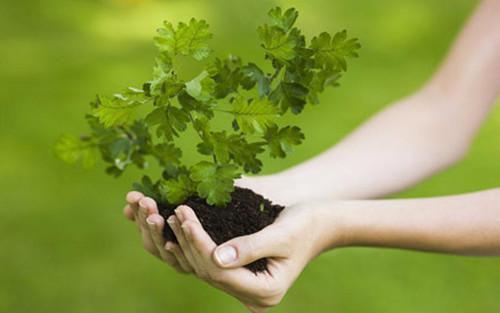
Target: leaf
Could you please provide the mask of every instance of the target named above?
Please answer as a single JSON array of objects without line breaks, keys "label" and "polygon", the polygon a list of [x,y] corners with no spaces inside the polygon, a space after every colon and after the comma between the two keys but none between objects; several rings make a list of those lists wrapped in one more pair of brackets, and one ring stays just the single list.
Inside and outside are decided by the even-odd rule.
[{"label": "leaf", "polygon": [[240,139],[239,143],[231,145],[229,150],[232,158],[238,165],[242,166],[246,173],[251,173],[256,174],[261,171],[262,165],[262,161],[256,156],[264,151],[263,147],[263,143],[259,142],[253,143],[248,143],[245,139]]},{"label": "leaf", "polygon": [[249,103],[240,98],[235,100],[233,107],[233,109],[229,112],[234,115],[237,123],[239,127],[243,132],[251,134],[254,133],[264,133],[268,126],[272,124],[274,120],[279,114],[279,109],[266,98],[260,99],[255,99]]},{"label": "leaf", "polygon": [[330,86],[334,87],[339,85],[338,81],[341,77],[340,71],[332,69],[324,69],[314,74],[313,78],[309,85],[309,92],[308,99],[311,103],[315,104],[319,103],[318,94],[324,91],[326,87]]},{"label": "leaf", "polygon": [[200,75],[185,84],[186,88],[186,92],[191,96],[197,100],[204,102],[211,100],[215,89],[215,82],[209,75],[208,71],[203,71]]},{"label": "leaf", "polygon": [[219,165],[206,161],[202,161],[191,167],[190,173],[191,171],[190,178],[198,184],[196,190],[200,197],[206,199],[207,203],[211,205],[223,206],[231,200],[231,193],[234,189],[234,180],[240,176],[237,166],[230,164],[223,164]]},{"label": "leaf", "polygon": [[210,102],[203,102],[199,101],[191,96],[185,92],[183,92],[178,95],[178,100],[184,110],[192,112],[196,114],[205,116],[209,119],[213,118],[214,115],[213,110],[213,104]]},{"label": "leaf", "polygon": [[311,46],[315,53],[314,58],[317,66],[321,68],[332,68],[339,69],[343,71],[347,71],[347,66],[346,57],[358,57],[357,51],[361,46],[356,38],[347,39],[347,33],[345,30],[335,34],[333,38],[326,32],[321,33],[319,36],[312,39]]},{"label": "leaf", "polygon": [[148,101],[142,92],[133,91],[129,89],[129,90],[122,94],[115,94],[113,98],[105,97],[102,96],[98,98],[97,107],[92,110],[92,114],[97,117],[102,124],[107,128],[115,126],[119,126],[132,123],[134,119],[134,115],[138,107]]},{"label": "leaf", "polygon": [[163,183],[165,190],[166,198],[169,204],[180,204],[183,202],[196,191],[196,184],[185,174],[180,174],[177,179],[172,179],[168,180]]},{"label": "leaf", "polygon": [[285,31],[289,31],[295,23],[298,17],[298,13],[296,9],[292,8],[290,8],[286,11],[283,14],[281,7],[276,7],[269,12],[269,16],[271,19],[271,25],[276,26],[280,28]]},{"label": "leaf", "polygon": [[173,140],[173,136],[179,136],[179,132],[185,131],[187,127],[187,123],[189,122],[189,117],[186,112],[176,107],[169,105],[165,107],[160,107],[151,112],[145,119],[146,123],[150,126],[158,126],[157,131],[157,136],[162,136],[169,141]]},{"label": "leaf", "polygon": [[156,45],[159,47],[160,51],[165,51],[174,55],[191,56],[197,60],[200,61],[208,57],[211,51],[208,45],[208,41],[214,36],[209,31],[209,26],[205,20],[197,20],[192,18],[188,25],[182,22],[177,25],[177,30],[170,22],[164,21],[164,28],[160,28],[158,31],[158,36],[154,38]]},{"label": "leaf", "polygon": [[56,143],[54,148],[56,155],[63,161],[69,164],[74,164],[81,160],[84,168],[90,168],[94,166],[98,157],[98,150],[96,144],[89,140],[82,140],[75,137],[71,135],[65,134],[60,137]]},{"label": "leaf", "polygon": [[214,97],[217,99],[221,99],[225,98],[229,94],[237,92],[239,86],[244,77],[241,66],[241,59],[233,55],[229,55],[226,59],[222,60],[217,57],[208,70],[212,79],[215,81],[216,85],[215,84]]},{"label": "leaf", "polygon": [[199,152],[204,155],[214,155],[219,163],[229,163],[231,159],[237,164],[243,167],[245,172],[249,173],[258,173],[262,167],[262,163],[256,156],[264,151],[262,142],[248,143],[242,134],[232,134],[228,135],[224,130],[220,132],[211,132],[204,141],[197,145],[198,151]]},{"label": "leaf", "polygon": [[270,149],[270,155],[275,158],[277,157],[282,158],[286,157],[286,155],[293,151],[293,146],[301,144],[304,139],[304,135],[298,127],[294,126],[287,126],[281,129],[276,126],[272,126],[274,127],[269,128],[264,137]]},{"label": "leaf", "polygon": [[259,27],[258,32],[262,43],[262,47],[266,50],[267,54],[283,62],[289,61],[296,57],[297,54],[296,49],[300,44],[302,38],[298,29],[294,28],[288,33],[282,29],[276,26],[270,26],[266,24]]},{"label": "leaf", "polygon": [[267,76],[255,63],[250,63],[241,69],[243,73],[248,80],[248,82],[242,81],[243,88],[250,91],[257,83],[259,97],[261,98],[268,95],[270,91],[270,84],[271,84],[270,80]]},{"label": "leaf", "polygon": [[170,98],[175,96],[179,94],[184,88],[184,84],[178,82],[177,76],[174,71],[171,58],[167,55],[163,53],[156,60],[156,64],[153,70],[153,79],[144,85],[147,86],[146,92],[148,96],[165,96],[166,98]]},{"label": "leaf", "polygon": [[159,144],[154,146],[153,150],[153,154],[156,158],[161,166],[166,166],[180,163],[180,159],[182,155],[182,151],[171,143],[165,143]]},{"label": "leaf", "polygon": [[133,187],[132,185],[133,190],[140,192],[145,195],[145,196],[150,197],[158,201],[162,201],[162,195],[161,197],[159,182],[157,182],[153,183],[153,182],[149,176],[146,175],[142,177],[141,182],[137,182],[133,183]]},{"label": "leaf", "polygon": [[281,106],[282,113],[286,112],[290,108],[293,114],[297,114],[301,113],[303,109],[307,102],[307,97],[309,92],[308,88],[304,86],[299,83],[293,82],[283,82],[271,93],[270,97],[271,101],[275,103],[279,103]]}]

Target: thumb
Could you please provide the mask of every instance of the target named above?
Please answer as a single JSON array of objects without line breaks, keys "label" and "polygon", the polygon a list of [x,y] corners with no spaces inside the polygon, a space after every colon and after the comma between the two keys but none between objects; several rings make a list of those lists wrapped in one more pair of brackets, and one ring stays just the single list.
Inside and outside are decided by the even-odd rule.
[{"label": "thumb", "polygon": [[274,225],[271,225],[254,234],[234,238],[222,244],[215,249],[213,255],[214,262],[220,267],[225,268],[235,268],[244,266],[262,258],[271,257],[284,257],[287,250],[286,236],[282,236],[280,229]]}]

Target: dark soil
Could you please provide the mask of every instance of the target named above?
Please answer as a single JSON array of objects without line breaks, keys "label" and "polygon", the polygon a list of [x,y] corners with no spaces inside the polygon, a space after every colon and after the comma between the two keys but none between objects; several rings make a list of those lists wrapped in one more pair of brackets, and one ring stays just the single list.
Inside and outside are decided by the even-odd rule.
[{"label": "dark soil", "polygon": [[[207,204],[204,199],[197,197],[192,197],[187,200],[185,204],[194,210],[204,229],[214,241],[218,245],[236,237],[251,234],[259,231],[274,222],[274,221],[285,207],[273,204],[268,200],[250,190],[236,187],[232,194],[232,201],[225,207],[217,207]],[[262,272],[267,270],[267,259],[260,259],[246,266],[250,270],[255,273]],[[176,206],[160,203],[159,208],[160,214],[166,219],[173,214]],[[163,234],[167,241],[178,242],[170,228],[166,226]]]}]

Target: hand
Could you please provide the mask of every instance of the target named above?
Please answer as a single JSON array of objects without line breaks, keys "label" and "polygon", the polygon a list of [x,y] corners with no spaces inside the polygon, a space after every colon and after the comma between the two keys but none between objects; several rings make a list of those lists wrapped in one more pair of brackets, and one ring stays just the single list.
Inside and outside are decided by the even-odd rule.
[{"label": "hand", "polygon": [[124,215],[128,220],[135,221],[142,236],[142,240],[145,250],[174,268],[178,273],[192,273],[193,269],[187,261],[182,251],[178,245],[172,242],[166,242],[163,236],[164,219],[158,212],[156,203],[152,198],[146,197],[141,192],[132,191],[127,194],[126,198],[127,204],[124,209]]},{"label": "hand", "polygon": [[[193,210],[186,206],[180,206],[176,211],[176,215],[168,218],[168,223],[173,230],[178,240],[187,260],[198,277],[215,287],[222,290],[238,299],[253,312],[263,312],[279,303],[285,295],[287,291],[308,263],[318,254],[329,246],[335,229],[332,224],[326,226],[324,214],[328,212],[320,205],[304,207],[299,204],[285,209],[274,223],[257,233],[233,239],[217,247],[210,237],[204,230]],[[242,266],[264,257],[268,257],[268,272],[254,274]]]},{"label": "hand", "polygon": [[[142,237],[143,246],[148,252],[176,269],[179,273],[192,273],[193,269],[178,244],[171,242],[165,242],[162,233],[165,222],[163,217],[158,214],[157,204],[152,198],[146,197],[141,193],[136,191],[128,192],[126,199],[127,203],[124,209],[124,215],[128,220],[135,221]],[[243,178],[237,181],[237,185],[252,189],[281,204],[286,205],[290,202],[284,202],[284,199],[291,199],[279,190],[289,190],[282,184],[283,180],[278,180],[274,174],[269,176],[251,177]],[[283,201],[279,200],[283,198]]]}]

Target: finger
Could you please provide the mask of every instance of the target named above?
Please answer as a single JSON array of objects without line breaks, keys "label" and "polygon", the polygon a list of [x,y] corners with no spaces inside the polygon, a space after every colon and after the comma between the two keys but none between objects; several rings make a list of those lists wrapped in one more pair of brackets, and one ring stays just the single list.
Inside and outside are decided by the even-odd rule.
[{"label": "finger", "polygon": [[143,243],[144,248],[149,252],[154,255],[160,258],[160,252],[157,248],[154,242],[148,225],[146,219],[149,214],[157,213],[156,203],[153,199],[144,197],[139,202],[139,207],[137,216],[136,220],[140,225]]},{"label": "finger", "polygon": [[217,247],[213,254],[213,259],[218,266],[224,268],[235,268],[244,266],[262,258],[269,257],[283,257],[287,256],[289,250],[289,246],[285,235],[281,232],[280,228],[273,225],[271,225],[258,232],[250,235],[235,238]]},{"label": "finger", "polygon": [[165,245],[165,240],[162,234],[164,226],[164,220],[162,216],[157,214],[151,214],[146,220],[149,227],[151,237],[156,247],[162,260],[163,260],[168,264],[172,266],[176,266],[178,262],[177,261],[175,256],[171,253],[163,248]]},{"label": "finger", "polygon": [[144,196],[142,193],[136,191],[132,191],[128,193],[127,192],[126,200],[135,214],[137,214],[138,206],[139,208],[138,203]]},{"label": "finger", "polygon": [[206,258],[210,259],[213,250],[215,249],[216,245],[209,235],[204,230],[199,220],[194,212],[190,207],[186,206],[180,206],[176,211],[176,215],[181,215],[184,221],[183,220],[182,228],[188,241],[200,257]]},{"label": "finger", "polygon": [[167,219],[167,223],[174,233],[175,237],[176,237],[179,244],[180,248],[185,256],[186,259],[190,265],[194,268],[196,268],[196,261],[193,256],[191,252],[191,249],[185,237],[184,233],[181,228],[180,222],[174,214]]},{"label": "finger", "polygon": [[126,200],[128,204],[133,212],[135,221],[139,231],[141,231],[140,222],[139,224],[138,215],[138,211],[139,207],[138,202],[145,196],[141,193],[136,191],[132,191],[126,194]]},{"label": "finger", "polygon": [[135,220],[135,216],[134,212],[130,206],[131,205],[126,205],[123,210],[123,213],[125,217],[129,220],[133,221]]},{"label": "finger", "polygon": [[174,243],[170,241],[166,243],[165,248],[166,250],[174,255],[180,267],[184,273],[191,273],[194,271],[190,263],[189,263],[180,247]]},{"label": "finger", "polygon": [[269,289],[274,283],[273,278],[264,272],[257,275],[245,268],[222,269],[215,264],[212,255],[217,246],[205,231],[200,223],[191,219],[191,215],[184,210],[185,221],[182,227],[185,233],[185,237],[192,248],[192,257],[200,263],[196,265],[197,274],[205,275],[212,284],[218,288],[222,289],[235,296],[241,296],[247,294],[254,295],[259,297],[267,294]]}]

